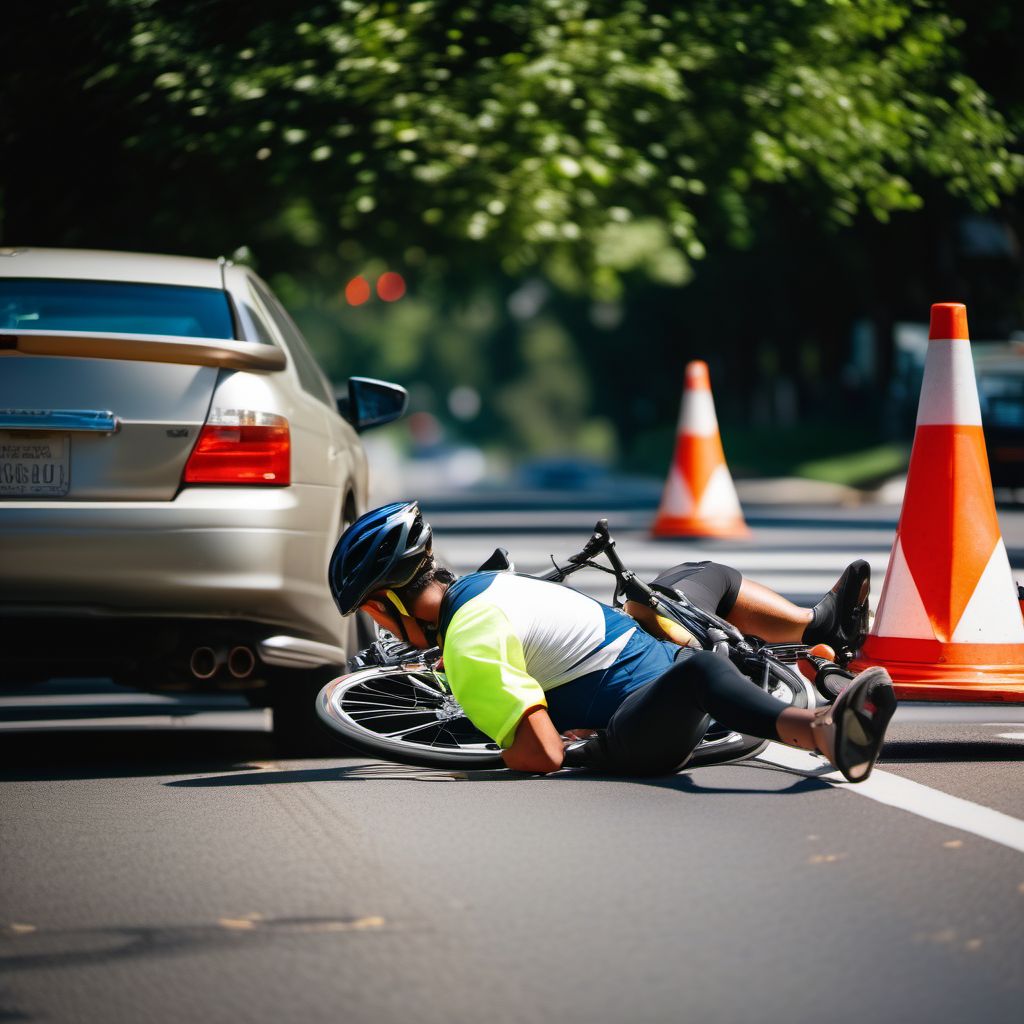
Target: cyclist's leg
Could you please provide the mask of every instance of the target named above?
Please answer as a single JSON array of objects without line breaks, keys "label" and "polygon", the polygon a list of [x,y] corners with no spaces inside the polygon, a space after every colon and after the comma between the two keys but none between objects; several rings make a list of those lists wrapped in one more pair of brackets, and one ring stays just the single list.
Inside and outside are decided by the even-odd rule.
[{"label": "cyclist's leg", "polygon": [[752,634],[770,642],[803,642],[815,616],[815,610],[798,606],[766,586],[742,576],[736,568],[709,561],[680,564],[661,574],[652,584],[678,590],[697,606],[725,618],[744,633]]},{"label": "cyclist's leg", "polygon": [[803,642],[805,633],[812,621],[813,610],[798,606],[766,586],[743,577],[733,608],[724,617],[746,634],[752,634],[770,642],[793,643]]},{"label": "cyclist's leg", "polygon": [[675,590],[685,595],[689,601],[699,608],[722,617],[728,617],[738,598],[743,578],[738,570],[730,566],[709,561],[681,563],[663,572],[652,582],[651,586]]},{"label": "cyclist's leg", "polygon": [[[696,651],[678,661],[660,677],[628,695],[610,719],[606,732],[598,738],[587,742],[592,755],[589,766],[623,774],[650,775],[671,773],[686,759],[702,738],[708,714],[728,728],[764,738],[779,739],[776,724],[783,706],[750,681],[728,660],[707,652]],[[809,721],[814,714],[806,711]]]}]

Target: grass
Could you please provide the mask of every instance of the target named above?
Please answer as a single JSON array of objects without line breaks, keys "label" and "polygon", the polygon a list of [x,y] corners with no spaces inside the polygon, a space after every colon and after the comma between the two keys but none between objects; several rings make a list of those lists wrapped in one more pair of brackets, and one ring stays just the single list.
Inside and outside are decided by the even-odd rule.
[{"label": "grass", "polygon": [[889,477],[905,471],[908,464],[909,445],[891,442],[873,446],[861,450],[803,462],[794,467],[794,475],[857,487],[874,485]]},{"label": "grass", "polygon": [[[878,428],[854,428],[844,425],[808,421],[791,427],[768,426],[755,428],[743,425],[722,424],[721,431],[727,462],[734,477],[773,477],[796,476],[843,484],[854,487],[871,487],[906,469],[909,460],[910,440],[888,440],[881,437]],[[658,476],[664,474],[670,461],[675,441],[674,430],[662,429],[638,437],[621,465],[630,471]]]}]

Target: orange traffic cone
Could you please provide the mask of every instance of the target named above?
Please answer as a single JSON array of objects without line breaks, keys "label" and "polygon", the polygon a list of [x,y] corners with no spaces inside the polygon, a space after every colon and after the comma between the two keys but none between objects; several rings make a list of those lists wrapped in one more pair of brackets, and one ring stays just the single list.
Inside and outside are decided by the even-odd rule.
[{"label": "orange traffic cone", "polygon": [[751,534],[745,523],[735,488],[724,457],[711,390],[707,363],[693,360],[687,365],[683,398],[674,455],[652,532],[657,537],[703,536],[722,537],[745,537]]},{"label": "orange traffic cone", "polygon": [[857,670],[880,663],[889,670],[900,698],[957,701],[1024,701],[1024,622],[996,514],[970,347],[965,306],[956,302],[932,305],[929,341],[905,496],[895,540],[873,626],[853,667]]}]

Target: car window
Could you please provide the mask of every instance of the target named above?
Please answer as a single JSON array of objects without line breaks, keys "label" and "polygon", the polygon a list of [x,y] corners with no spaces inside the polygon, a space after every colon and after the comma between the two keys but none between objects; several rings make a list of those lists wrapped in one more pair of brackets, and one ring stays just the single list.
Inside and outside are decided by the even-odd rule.
[{"label": "car window", "polygon": [[80,331],[232,339],[234,335],[233,321],[226,293],[219,289],[117,282],[50,279],[0,278],[0,328],[51,331]]},{"label": "car window", "polygon": [[284,308],[268,288],[257,279],[252,279],[250,285],[256,292],[265,308],[274,321],[292,354],[301,385],[306,392],[334,409],[335,403],[331,387],[296,325]]},{"label": "car window", "polygon": [[251,296],[257,300],[248,303],[243,295],[239,304],[241,315],[248,324],[259,342],[267,344],[278,345],[267,323],[264,314],[257,298],[251,282],[248,283]]},{"label": "car window", "polygon": [[988,426],[1019,429],[1024,428],[1024,376],[1007,374],[1003,376],[982,375],[978,379],[979,395],[984,421]]}]

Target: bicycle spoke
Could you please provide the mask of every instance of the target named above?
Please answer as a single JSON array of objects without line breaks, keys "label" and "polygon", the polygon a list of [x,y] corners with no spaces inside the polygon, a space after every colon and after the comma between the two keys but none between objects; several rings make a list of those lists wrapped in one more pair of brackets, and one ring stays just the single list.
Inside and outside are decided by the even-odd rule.
[{"label": "bicycle spoke", "polygon": [[384,708],[378,709],[367,708],[359,710],[352,710],[344,709],[350,718],[361,721],[366,718],[389,718],[419,716],[429,715],[432,719],[437,720],[436,713],[429,709],[392,709]]},{"label": "bicycle spoke", "polygon": [[345,694],[345,700],[357,700],[364,697],[368,698],[364,703],[383,702],[393,702],[388,706],[419,706],[428,703],[425,698],[429,696],[429,702],[435,706],[443,704],[443,695],[429,687],[424,687],[425,693],[413,693],[407,696],[402,694],[375,688],[367,684],[362,684],[359,688],[353,687]]},{"label": "bicycle spoke", "polygon": [[342,695],[342,699],[347,703],[386,707],[412,709],[418,707],[426,706],[426,702],[395,698],[391,695],[361,692],[362,691],[350,691]]},{"label": "bicycle spoke", "polygon": [[359,691],[368,695],[387,699],[415,703],[415,696],[411,693],[407,695],[390,689],[376,687],[369,683],[365,683],[360,686]]},{"label": "bicycle spoke", "polygon": [[[428,694],[432,697],[437,697],[441,696],[441,692],[438,687],[430,685],[415,675],[409,675],[401,678],[401,682],[412,690],[419,691]],[[386,679],[390,677],[383,677]]]},{"label": "bicycle spoke", "polygon": [[443,726],[443,722],[435,720],[434,722],[427,723],[388,733],[381,734],[393,739],[403,738],[407,736],[431,727]]}]

